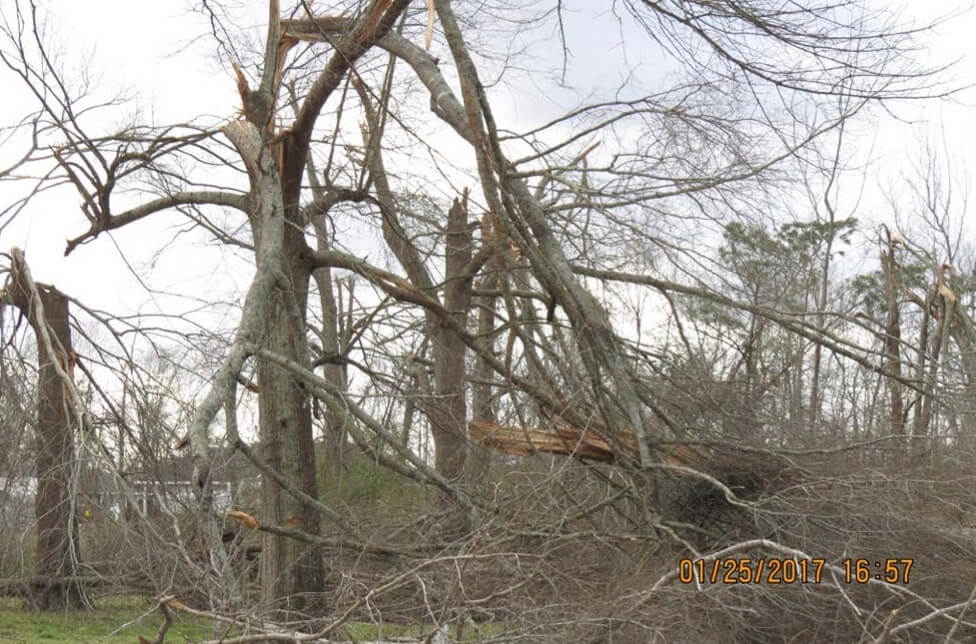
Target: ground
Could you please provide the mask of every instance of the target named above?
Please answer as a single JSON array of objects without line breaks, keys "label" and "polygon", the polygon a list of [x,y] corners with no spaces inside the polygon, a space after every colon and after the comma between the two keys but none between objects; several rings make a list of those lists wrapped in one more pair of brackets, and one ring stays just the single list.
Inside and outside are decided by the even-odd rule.
[{"label": "ground", "polygon": [[[98,600],[95,611],[72,611],[57,613],[45,613],[24,611],[21,599],[0,598],[0,644],[48,644],[58,642],[112,644],[132,644],[140,636],[153,641],[161,619],[158,613],[150,612],[154,604],[149,598],[131,595]],[[429,634],[431,628],[424,626],[409,627],[389,625],[382,629],[372,624],[351,622],[346,625],[344,636],[353,641],[383,637],[422,637]],[[167,633],[166,642],[190,642],[213,638],[215,634],[209,620],[179,616]],[[502,625],[482,625],[466,632],[461,641],[476,642],[505,630]]]},{"label": "ground", "polygon": [[[94,611],[74,611],[51,613],[28,612],[23,610],[21,599],[0,598],[0,644],[26,644],[60,642],[96,642],[108,644],[132,644],[141,636],[151,640],[155,638],[161,616],[149,612],[153,605],[149,599],[136,596],[125,596],[98,600]],[[167,640],[174,642],[205,639],[213,636],[212,626],[205,620],[195,619],[189,620],[180,616],[167,634]]]}]

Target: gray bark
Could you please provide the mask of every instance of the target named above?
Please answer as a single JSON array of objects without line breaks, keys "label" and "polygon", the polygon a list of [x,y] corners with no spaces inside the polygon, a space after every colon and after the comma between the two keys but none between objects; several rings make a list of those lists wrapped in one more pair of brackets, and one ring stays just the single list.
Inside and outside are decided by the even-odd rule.
[{"label": "gray bark", "polygon": [[454,328],[466,328],[471,301],[471,278],[463,273],[472,257],[471,237],[467,222],[466,195],[463,202],[456,200],[449,211],[446,238],[444,305],[455,322],[451,327],[437,323],[433,338],[435,389],[436,401],[428,408],[435,439],[437,470],[450,480],[459,480],[465,471],[467,453],[467,408],[465,396],[466,373],[465,368],[465,342]]}]

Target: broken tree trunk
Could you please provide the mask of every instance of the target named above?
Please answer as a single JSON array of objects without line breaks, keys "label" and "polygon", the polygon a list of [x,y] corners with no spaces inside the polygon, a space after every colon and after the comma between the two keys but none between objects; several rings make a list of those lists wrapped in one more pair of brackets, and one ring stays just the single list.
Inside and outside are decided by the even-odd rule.
[{"label": "broken tree trunk", "polygon": [[[491,421],[477,420],[468,424],[471,439],[487,448],[515,456],[527,456],[539,453],[572,456],[584,460],[606,463],[633,462],[639,452],[638,440],[633,431],[616,431],[613,444],[605,439],[606,433],[564,425],[559,425],[546,429],[534,429],[506,426]],[[654,450],[655,459],[670,465],[696,465],[705,461],[709,456],[708,450],[691,448],[685,445],[659,445]]]},{"label": "broken tree trunk", "polygon": [[[466,345],[456,330],[434,321],[434,374],[436,403],[427,407],[435,440],[436,469],[450,480],[460,480],[464,472],[467,458],[465,385],[466,381],[465,361]],[[447,253],[445,263],[446,280],[443,299],[445,307],[457,323],[457,328],[465,328],[471,304],[471,279],[463,273],[471,257],[471,239],[467,224],[467,194],[462,200],[456,200],[449,211],[446,238]]]},{"label": "broken tree trunk", "polygon": [[895,251],[898,244],[897,238],[893,238],[889,231],[885,227],[886,243],[881,252],[880,258],[884,279],[887,314],[885,341],[886,369],[890,394],[890,406],[889,419],[892,434],[904,434],[904,413],[901,356],[901,336],[900,313],[898,298],[898,281]]},{"label": "broken tree trunk", "polygon": [[37,490],[35,495],[36,537],[35,579],[49,582],[33,584],[27,601],[34,609],[47,610],[83,607],[87,605],[78,571],[80,559],[80,544],[72,490],[72,477],[75,464],[73,430],[81,418],[71,376],[75,359],[70,335],[68,298],[55,287],[34,282],[22,250],[14,248],[12,252],[11,282],[0,298],[17,307],[29,322],[37,337],[38,397],[35,429]]}]

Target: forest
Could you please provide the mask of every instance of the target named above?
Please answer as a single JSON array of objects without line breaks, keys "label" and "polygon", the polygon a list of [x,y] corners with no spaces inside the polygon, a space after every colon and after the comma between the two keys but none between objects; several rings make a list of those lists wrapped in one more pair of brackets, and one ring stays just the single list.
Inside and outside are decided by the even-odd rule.
[{"label": "forest", "polygon": [[[919,21],[884,0],[648,0],[459,3],[448,0],[205,0],[171,4],[189,30],[175,34],[153,17],[77,22],[62,2],[0,0],[0,82],[10,100],[0,110],[0,595],[0,641],[206,642],[899,643],[976,641],[976,246],[966,207],[970,178],[952,135],[930,122],[913,138],[891,142],[891,125],[965,100],[970,83],[929,47],[965,8]],[[139,68],[139,81],[151,84],[182,68],[162,97],[106,76],[142,63],[98,56],[98,42],[150,48],[160,33],[178,46],[151,52],[159,69]]]}]

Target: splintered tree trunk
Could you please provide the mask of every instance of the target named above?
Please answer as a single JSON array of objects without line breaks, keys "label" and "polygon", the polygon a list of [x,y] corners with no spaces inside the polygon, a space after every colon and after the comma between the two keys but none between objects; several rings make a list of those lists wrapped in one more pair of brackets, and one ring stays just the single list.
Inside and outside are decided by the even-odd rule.
[{"label": "splintered tree trunk", "polygon": [[[309,396],[302,384],[286,371],[264,360],[258,360],[259,396],[259,425],[263,456],[269,466],[282,474],[289,483],[314,498],[319,498]],[[283,253],[284,274],[290,277],[290,289],[275,289],[272,303],[266,308],[270,316],[266,330],[264,348],[306,366],[309,362],[304,320],[309,274],[301,261],[305,245],[296,228],[286,228]],[[323,572],[321,548],[276,535],[264,533],[261,570],[263,599],[269,603],[293,595],[290,608],[308,607],[304,594],[322,592]],[[276,524],[296,527],[310,534],[320,534],[319,516],[304,507],[272,480],[264,480],[262,487],[263,506],[268,520]]]},{"label": "splintered tree trunk", "polygon": [[894,250],[895,246],[889,233],[886,247],[881,253],[881,264],[885,281],[885,291],[887,307],[887,320],[885,341],[888,381],[890,400],[889,421],[892,433],[904,434],[904,414],[903,389],[900,380],[902,376],[900,353],[901,336],[900,319],[900,310],[898,304],[898,288]]},{"label": "splintered tree trunk", "polygon": [[[309,251],[300,226],[296,224],[297,208],[285,209],[285,203],[298,204],[297,196],[286,200],[280,172],[273,156],[266,153],[266,134],[252,122],[233,121],[223,128],[247,167],[251,186],[248,212],[255,243],[257,272],[245,300],[240,325],[228,358],[213,379],[215,384],[196,410],[189,434],[201,433],[225,401],[248,355],[262,349],[308,368],[308,352],[305,335],[305,314],[311,269],[306,260]],[[270,469],[280,473],[287,487],[318,497],[309,397],[303,386],[286,371],[275,367],[266,356],[258,360],[259,396],[259,432],[262,455]],[[261,567],[262,597],[269,605],[289,596],[321,591],[322,563],[320,550],[297,545],[278,535],[264,535]],[[312,534],[319,533],[318,515],[304,509],[271,476],[262,478],[263,523],[288,523]],[[293,605],[303,608],[304,596]]]},{"label": "splintered tree trunk", "polygon": [[[460,479],[466,467],[467,455],[465,385],[467,381],[465,367],[466,346],[459,334],[428,312],[426,325],[433,344],[434,368],[434,399],[424,401],[422,408],[430,423],[435,445],[435,464],[438,472],[451,480]],[[471,232],[467,224],[467,194],[462,201],[455,201],[447,216],[445,275],[443,304],[461,328],[465,327],[471,303],[471,276],[465,276],[463,272],[472,258]],[[397,257],[413,285],[422,291],[433,294],[435,286],[416,248],[411,245],[396,215],[396,207],[383,162],[381,148],[372,146],[371,140],[367,137],[365,143],[372,148],[369,154],[378,200],[384,210],[382,228],[385,241]],[[370,98],[361,85],[356,86],[362,100],[370,133],[380,132],[380,122]],[[426,374],[418,374],[417,383],[422,387],[426,380]]]},{"label": "splintered tree trunk", "polygon": [[11,300],[28,319],[37,336],[37,358],[39,367],[38,404],[35,429],[37,490],[35,498],[36,546],[35,578],[40,581],[28,601],[34,609],[47,610],[82,607],[86,604],[82,590],[77,580],[77,568],[80,558],[78,524],[73,508],[71,485],[72,469],[75,465],[72,429],[72,402],[67,388],[73,365],[73,355],[69,323],[69,305],[67,297],[54,287],[33,282],[22,251],[13,249]]},{"label": "splintered tree trunk", "polygon": [[[928,435],[932,417],[933,393],[936,389],[938,369],[942,359],[942,349],[946,344],[949,330],[952,326],[950,319],[954,314],[954,303],[950,291],[945,289],[945,266],[938,270],[937,282],[924,303],[925,306],[919,343],[919,362],[917,379],[924,384],[926,393],[919,394],[919,403],[916,408],[912,433],[915,437]],[[934,337],[929,341],[930,310],[933,304],[939,311],[936,317]]]},{"label": "splintered tree trunk", "polygon": [[[435,440],[436,469],[448,479],[457,480],[463,476],[467,458],[467,407],[465,397],[465,345],[462,338],[454,331],[435,322],[434,343],[434,357],[435,399],[428,410]],[[467,223],[466,195],[464,204],[456,199],[449,212],[446,239],[446,250],[444,305],[461,328],[465,328],[471,303],[471,278],[463,276],[463,270],[471,260],[471,238]]]}]

